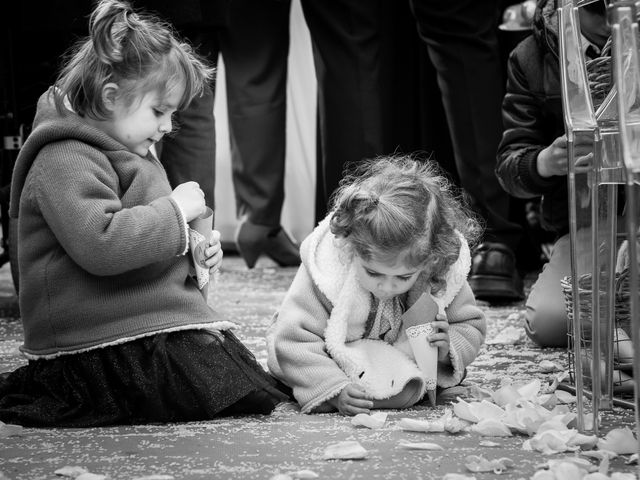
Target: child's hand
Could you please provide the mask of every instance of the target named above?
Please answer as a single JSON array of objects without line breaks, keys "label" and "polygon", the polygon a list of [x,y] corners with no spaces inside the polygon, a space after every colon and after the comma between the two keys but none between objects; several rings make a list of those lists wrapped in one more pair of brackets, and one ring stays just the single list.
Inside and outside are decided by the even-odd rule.
[{"label": "child's hand", "polygon": [[209,269],[210,274],[213,274],[220,269],[223,257],[223,251],[221,247],[220,238],[220,232],[216,230],[213,230],[213,234],[208,247],[206,247],[204,251],[205,257],[205,264]]},{"label": "child's hand", "polygon": [[449,328],[449,324],[446,319],[446,316],[442,314],[436,314],[436,320],[432,323],[436,330],[436,332],[429,337],[429,341],[430,345],[438,348],[438,362],[448,363],[449,359],[450,344],[450,340],[448,332]]},{"label": "child's hand", "polygon": [[[539,152],[536,165],[538,173],[545,178],[553,176],[562,176],[568,174],[568,145],[566,135],[562,135],[554,140],[551,145]],[[593,142],[592,138],[578,135],[574,140],[574,155],[577,160],[576,163],[578,169],[588,168],[593,156]]]},{"label": "child's hand", "polygon": [[338,409],[341,414],[352,416],[361,413],[369,414],[372,407],[373,409],[373,402],[368,397],[364,389],[360,386],[352,383],[346,386],[337,397],[335,397],[328,402]]},{"label": "child's hand", "polygon": [[197,182],[190,181],[179,185],[174,189],[170,196],[178,205],[185,216],[187,222],[189,222],[202,214],[205,210],[206,206],[205,204],[204,193],[200,188]]}]

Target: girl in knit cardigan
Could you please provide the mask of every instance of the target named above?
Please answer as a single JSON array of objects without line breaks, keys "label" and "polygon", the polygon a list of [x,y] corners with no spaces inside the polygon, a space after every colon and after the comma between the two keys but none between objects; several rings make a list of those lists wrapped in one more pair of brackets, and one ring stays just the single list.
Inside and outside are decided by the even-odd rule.
[{"label": "girl in knit cardigan", "polygon": [[[247,349],[226,329],[231,324],[209,307],[190,274],[188,255],[188,223],[205,210],[204,194],[195,181],[170,188],[164,169],[148,149],[172,129],[171,115],[200,94],[212,71],[187,46],[176,39],[169,28],[154,18],[133,11],[128,4],[115,0],[101,0],[91,17],[89,38],[80,43],[53,88],[40,98],[33,130],[18,157],[12,181],[10,213],[18,225],[19,300],[25,339],[22,349],[30,363],[0,379],[0,420],[23,425],[81,427],[114,424],[200,420],[220,415],[270,412],[285,397],[277,387],[278,383],[261,368]],[[219,268],[223,256],[217,231],[204,252],[206,266],[213,272]]]},{"label": "girl in knit cardigan", "polygon": [[485,335],[486,325],[483,312],[478,308],[466,279],[470,267],[469,240],[477,237],[477,225],[450,191],[448,184],[432,164],[407,157],[390,157],[366,162],[344,180],[334,196],[334,209],[304,241],[301,248],[302,264],[268,332],[268,365],[271,373],[290,387],[303,412],[327,412],[337,410],[346,415],[367,413],[374,408],[406,408],[420,401],[428,386],[423,372],[418,368],[403,325],[403,313],[414,305],[423,294],[429,295],[437,306],[438,313],[431,319],[427,311],[418,312],[425,322],[432,321],[436,331],[424,343],[437,348],[437,385],[444,388],[456,385],[464,378],[466,368],[477,355]]}]

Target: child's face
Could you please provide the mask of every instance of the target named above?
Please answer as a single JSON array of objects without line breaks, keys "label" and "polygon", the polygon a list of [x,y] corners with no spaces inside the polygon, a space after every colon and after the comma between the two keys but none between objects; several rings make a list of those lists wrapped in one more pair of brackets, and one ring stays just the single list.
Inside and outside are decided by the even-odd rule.
[{"label": "child's face", "polygon": [[161,139],[165,134],[170,132],[172,128],[172,115],[176,110],[183,93],[183,87],[175,87],[162,96],[157,92],[149,92],[134,101],[131,105],[127,105],[121,95],[114,100],[111,110],[113,115],[103,123],[107,134],[124,145],[130,151],[143,157],[147,155],[150,147]]},{"label": "child's face", "polygon": [[389,299],[393,297],[407,292],[415,283],[419,275],[422,270],[417,267],[408,267],[399,262],[392,265],[374,260],[367,261],[356,255],[353,257],[357,267],[356,272],[357,278],[361,286],[366,290],[370,292],[377,298],[381,300]]},{"label": "child's face", "polygon": [[611,28],[607,21],[606,15],[604,15],[587,10],[583,7],[578,9],[579,14],[580,28],[583,35],[591,42],[600,48],[604,46],[611,33]]}]

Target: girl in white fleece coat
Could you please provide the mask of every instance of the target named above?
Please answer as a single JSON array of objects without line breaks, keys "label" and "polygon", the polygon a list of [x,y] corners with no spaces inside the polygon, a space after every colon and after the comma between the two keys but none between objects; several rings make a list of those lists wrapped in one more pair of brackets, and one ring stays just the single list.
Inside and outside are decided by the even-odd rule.
[{"label": "girl in white fleece coat", "polygon": [[325,412],[337,410],[344,414],[368,413],[372,408],[406,408],[422,400],[428,385],[414,358],[401,317],[424,293],[432,297],[439,309],[435,318],[424,318],[425,322],[433,321],[435,331],[427,341],[438,349],[437,386],[444,388],[456,385],[464,378],[466,368],[476,357],[484,339],[486,324],[483,312],[478,308],[466,279],[470,266],[469,239],[477,237],[478,225],[450,191],[448,183],[433,164],[408,157],[388,157],[366,162],[344,180],[335,195],[333,210],[304,241],[301,247],[302,264],[268,332],[268,366],[272,374],[290,386],[303,412]]}]

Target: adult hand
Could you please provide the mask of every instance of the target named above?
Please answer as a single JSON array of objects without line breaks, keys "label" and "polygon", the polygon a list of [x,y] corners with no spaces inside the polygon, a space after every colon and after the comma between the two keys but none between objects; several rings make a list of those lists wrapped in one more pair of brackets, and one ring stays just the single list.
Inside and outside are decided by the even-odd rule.
[{"label": "adult hand", "polygon": [[200,188],[197,182],[190,181],[179,185],[174,189],[170,196],[178,205],[185,216],[188,223],[203,213],[206,208],[204,196],[204,192]]}]

